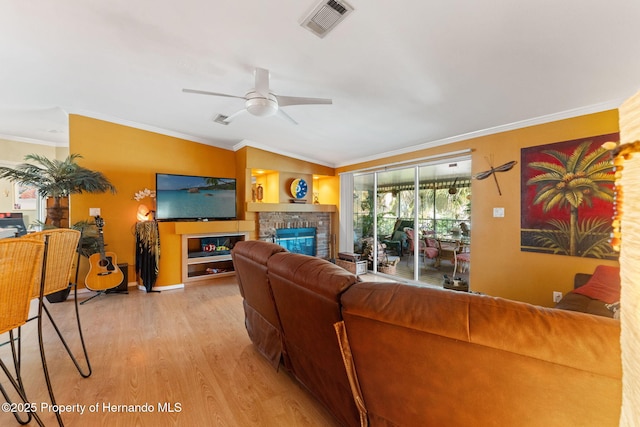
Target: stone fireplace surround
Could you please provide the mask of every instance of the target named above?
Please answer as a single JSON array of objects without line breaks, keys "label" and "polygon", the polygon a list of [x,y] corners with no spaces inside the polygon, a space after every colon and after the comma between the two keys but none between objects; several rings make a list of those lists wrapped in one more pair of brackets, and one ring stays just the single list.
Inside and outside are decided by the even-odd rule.
[{"label": "stone fireplace surround", "polygon": [[329,259],[330,255],[331,229],[331,214],[327,212],[259,212],[258,217],[259,221],[258,232],[259,239],[273,243],[276,229],[291,228],[316,227],[316,256],[325,259]]}]

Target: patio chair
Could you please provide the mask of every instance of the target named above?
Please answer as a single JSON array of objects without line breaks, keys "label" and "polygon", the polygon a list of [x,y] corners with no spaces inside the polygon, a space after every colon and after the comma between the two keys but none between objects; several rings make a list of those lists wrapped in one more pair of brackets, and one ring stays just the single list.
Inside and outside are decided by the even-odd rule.
[{"label": "patio chair", "polygon": [[[429,245],[428,242],[430,240],[436,241],[433,239],[428,239],[424,240],[420,239],[418,241],[418,248],[419,254],[422,258],[426,267],[426,259],[437,259],[439,255],[439,251],[438,247]],[[414,232],[413,228],[409,227],[405,227],[404,231],[407,236],[409,244],[409,256],[407,259],[407,265],[410,265],[410,261],[415,253],[415,241]]]}]

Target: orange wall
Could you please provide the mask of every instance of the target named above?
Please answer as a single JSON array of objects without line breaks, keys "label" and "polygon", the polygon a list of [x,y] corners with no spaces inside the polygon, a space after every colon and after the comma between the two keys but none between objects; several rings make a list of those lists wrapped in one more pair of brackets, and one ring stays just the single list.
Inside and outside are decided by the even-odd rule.
[{"label": "orange wall", "polygon": [[[77,115],[70,115],[69,120],[70,137],[69,146],[70,153],[79,153],[84,157],[78,162],[85,167],[103,172],[117,188],[117,194],[86,194],[71,196],[71,221],[89,220],[89,207],[99,207],[105,220],[104,235],[107,250],[115,252],[119,263],[125,262],[129,264],[129,281],[133,283],[135,276],[135,238],[134,231],[138,202],[133,199],[134,193],[145,188],[155,189],[155,172],[232,177],[236,177],[235,154],[231,151],[185,140]],[[162,222],[160,226],[161,253],[158,286],[182,283],[181,268],[181,237],[174,233],[173,223]]]},{"label": "orange wall", "polygon": [[[520,158],[521,148],[610,133],[618,131],[618,110],[607,111],[472,139],[337,169],[330,168],[249,147],[234,152],[80,116],[70,116],[70,152],[83,154],[82,165],[105,172],[118,188],[118,194],[82,195],[72,197],[71,215],[72,221],[87,219],[89,207],[101,207],[106,222],[105,239],[110,249],[118,254],[120,262],[134,263],[134,235],[135,213],[138,203],[133,200],[133,194],[144,187],[155,188],[155,172],[184,173],[235,177],[250,185],[250,170],[259,168],[335,177],[324,178],[322,194],[330,194],[330,199],[319,202],[337,204],[337,192],[326,191],[339,185],[338,173],[460,150],[468,148],[472,150],[473,174],[488,169],[487,158],[493,157],[494,166]],[[497,296],[548,306],[552,305],[552,291],[567,292],[571,289],[575,272],[592,272],[598,263],[616,266],[618,262],[524,252],[520,251],[520,163],[513,169],[498,176],[503,195],[499,196],[493,180],[473,181],[472,224],[473,251],[470,282],[473,290]],[[174,234],[171,223],[161,223],[162,253],[158,285],[181,283],[180,237]],[[238,217],[252,220],[256,214],[244,212],[245,192],[239,191]],[[492,218],[493,207],[504,207],[505,218]]]},{"label": "orange wall", "polygon": [[[472,290],[488,294],[545,306],[552,306],[552,291],[560,291],[565,293],[572,289],[574,273],[579,272],[591,273],[597,264],[618,265],[616,261],[602,261],[594,259],[525,252],[520,252],[520,152],[521,148],[618,132],[618,110],[607,111],[467,140],[441,147],[417,151],[412,153],[388,158],[378,161],[354,165],[337,169],[338,173],[382,164],[403,161],[470,148],[472,152],[472,174],[489,169],[487,158],[493,158],[494,167],[515,159],[519,163],[512,170],[498,175],[502,196],[500,196],[492,179],[472,182],[471,237],[472,241],[470,283]],[[505,218],[493,218],[493,207],[504,207]]]}]

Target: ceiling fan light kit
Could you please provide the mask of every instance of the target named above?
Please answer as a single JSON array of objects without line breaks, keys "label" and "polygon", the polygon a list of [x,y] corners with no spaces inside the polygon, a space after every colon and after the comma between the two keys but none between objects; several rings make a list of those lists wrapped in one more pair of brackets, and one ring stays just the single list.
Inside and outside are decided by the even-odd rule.
[{"label": "ceiling fan light kit", "polygon": [[277,114],[291,123],[297,126],[297,122],[283,111],[279,107],[294,105],[305,105],[332,104],[332,99],[284,96],[278,96],[271,92],[269,86],[269,74],[268,70],[260,68],[255,68],[255,87],[247,92],[244,97],[214,92],[192,89],[182,89],[182,92],[214,96],[245,99],[245,109],[239,111],[229,116],[219,114],[212,120],[218,124],[228,125],[239,114],[246,112],[258,117],[268,117]]},{"label": "ceiling fan light kit", "polygon": [[265,117],[271,116],[276,114],[278,110],[278,103],[276,98],[273,94],[269,93],[268,98],[266,98],[254,91],[247,92],[245,105],[248,112],[254,116]]}]

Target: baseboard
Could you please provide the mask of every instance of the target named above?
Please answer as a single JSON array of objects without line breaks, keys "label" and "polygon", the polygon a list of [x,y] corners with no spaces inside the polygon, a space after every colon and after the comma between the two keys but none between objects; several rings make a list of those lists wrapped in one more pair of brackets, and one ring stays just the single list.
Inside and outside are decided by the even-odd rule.
[{"label": "baseboard", "polygon": [[[152,289],[152,291],[159,291],[157,292],[163,291],[179,289],[183,289],[184,288],[184,284],[182,283],[181,283],[173,285],[155,286]],[[144,291],[147,289],[143,286],[138,284],[137,286],[139,290]]]}]

